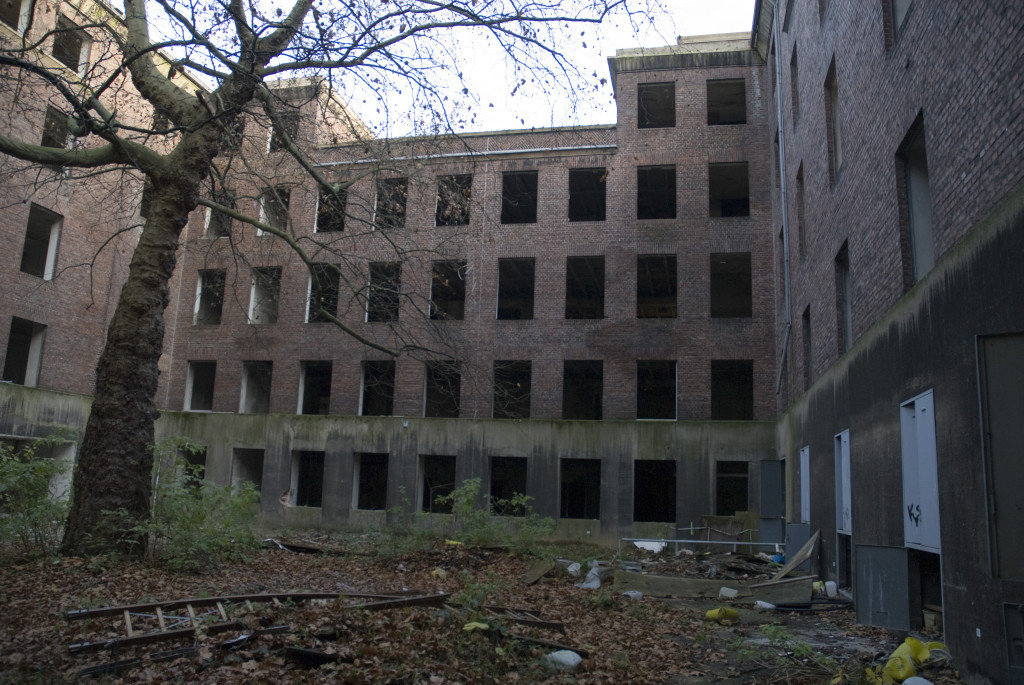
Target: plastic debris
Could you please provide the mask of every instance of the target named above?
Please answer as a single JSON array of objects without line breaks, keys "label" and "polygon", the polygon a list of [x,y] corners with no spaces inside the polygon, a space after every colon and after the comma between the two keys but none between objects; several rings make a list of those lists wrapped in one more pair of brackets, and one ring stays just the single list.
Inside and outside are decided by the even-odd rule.
[{"label": "plastic debris", "polygon": [[467,631],[482,630],[487,630],[491,627],[488,624],[480,622],[474,621],[466,623],[463,627],[463,630]]},{"label": "plastic debris", "polygon": [[652,553],[657,554],[664,550],[666,543],[653,541],[635,541],[634,543],[637,548],[652,552]]},{"label": "plastic debris", "polygon": [[719,591],[719,598],[724,599],[733,599],[737,597],[739,593],[739,591],[735,589],[723,586]]},{"label": "plastic debris", "polygon": [[737,621],[739,618],[739,614],[737,610],[729,607],[722,607],[706,611],[705,620],[714,621],[721,623],[725,621]]},{"label": "plastic debris", "polygon": [[431,571],[430,576],[440,579],[446,579],[447,573],[443,568],[438,567]]},{"label": "plastic debris", "polygon": [[763,611],[773,611],[777,608],[774,604],[761,600],[757,600],[754,605],[756,609]]},{"label": "plastic debris", "polygon": [[577,583],[574,586],[584,589],[599,589],[601,585],[601,580],[596,566],[592,566],[583,582]]},{"label": "plastic debris", "polygon": [[904,681],[903,685],[933,685],[932,681],[919,676],[913,676]]},{"label": "plastic debris", "polygon": [[[916,676],[918,668],[948,655],[947,648],[943,643],[937,642],[924,643],[912,637],[907,637],[905,641],[895,649],[885,664],[874,669],[866,669],[867,682],[875,684],[889,685],[893,683],[906,683]],[[917,685],[921,685],[920,681],[929,682],[922,678],[917,681]]]},{"label": "plastic debris", "polygon": [[629,590],[624,592],[623,591],[623,595],[629,599],[634,600],[638,600],[642,598],[643,594],[640,590]]},{"label": "plastic debris", "polygon": [[581,569],[581,565],[577,562],[573,562],[569,564],[566,570],[570,576],[577,577],[580,575]]},{"label": "plastic debris", "polygon": [[582,657],[574,651],[568,650],[559,650],[546,656],[545,659],[552,667],[563,669],[575,669],[582,661]]}]

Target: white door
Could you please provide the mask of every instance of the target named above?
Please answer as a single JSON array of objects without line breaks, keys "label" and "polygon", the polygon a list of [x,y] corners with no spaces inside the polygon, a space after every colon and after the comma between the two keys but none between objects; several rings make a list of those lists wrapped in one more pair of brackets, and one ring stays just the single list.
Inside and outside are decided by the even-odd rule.
[{"label": "white door", "polygon": [[904,541],[906,546],[933,552],[940,552],[939,502],[938,492],[935,427],[933,394],[930,390],[902,404],[900,408],[902,460]]},{"label": "white door", "polygon": [[835,464],[836,490],[836,528],[838,533],[852,535],[851,494],[851,479],[849,430],[846,430],[835,436]]}]

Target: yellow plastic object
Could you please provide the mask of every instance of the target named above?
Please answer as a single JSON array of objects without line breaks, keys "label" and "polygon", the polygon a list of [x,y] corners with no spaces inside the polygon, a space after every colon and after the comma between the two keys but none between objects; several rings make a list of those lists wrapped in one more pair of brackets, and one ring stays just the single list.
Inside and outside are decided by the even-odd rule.
[{"label": "yellow plastic object", "polygon": [[946,651],[946,647],[943,643],[935,642],[923,643],[915,638],[909,637],[895,649],[883,667],[874,670],[866,669],[867,681],[875,685],[891,685],[895,683],[900,683],[916,674],[918,668],[931,658],[933,650]]},{"label": "yellow plastic object", "polygon": [[705,620],[714,621],[721,623],[724,621],[737,621],[739,618],[739,614],[737,610],[729,607],[722,607],[710,610],[706,612]]},{"label": "yellow plastic object", "polygon": [[488,630],[490,627],[487,623],[475,622],[468,622],[463,626],[463,630],[467,631],[482,630]]}]

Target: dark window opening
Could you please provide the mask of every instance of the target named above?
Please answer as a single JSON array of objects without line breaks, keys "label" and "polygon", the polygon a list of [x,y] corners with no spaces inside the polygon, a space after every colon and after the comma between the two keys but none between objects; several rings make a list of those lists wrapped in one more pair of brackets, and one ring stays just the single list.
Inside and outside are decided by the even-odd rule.
[{"label": "dark window opening", "polygon": [[298,133],[300,121],[300,111],[290,105],[280,105],[276,113],[278,121],[273,122],[268,151],[272,152],[287,148],[289,139],[294,141]]},{"label": "dark window opening", "polygon": [[389,457],[388,453],[360,453],[355,455],[355,463],[356,475],[354,479],[356,486],[355,508],[362,510],[385,510],[387,506],[387,492]]},{"label": "dark window opening", "polygon": [[501,224],[511,224],[536,223],[537,219],[538,185],[538,171],[526,171],[524,172],[503,172],[502,182]]},{"label": "dark window opening", "polygon": [[750,215],[748,165],[747,161],[738,163],[718,163],[709,165],[709,216],[714,217],[744,217]]},{"label": "dark window opening", "polygon": [[190,411],[212,411],[214,398],[214,389],[217,365],[215,361],[190,361],[189,364],[187,381],[188,385],[188,399],[186,409]]},{"label": "dark window opening", "polygon": [[307,314],[307,319],[309,323],[329,322],[327,315],[336,316],[339,297],[340,281],[340,275],[335,265],[320,263],[313,263],[311,268],[309,307]]},{"label": "dark window opening", "polygon": [[434,261],[432,265],[430,318],[434,320],[460,320],[464,319],[466,288],[467,265],[465,261]]},{"label": "dark window opening", "polygon": [[799,254],[799,258],[802,262],[806,257],[805,243],[805,230],[804,173],[802,161],[798,168],[796,179],[796,209],[797,241]]},{"label": "dark window opening", "polygon": [[607,169],[601,168],[569,169],[569,221],[604,221],[606,217],[606,189]]},{"label": "dark window opening", "polygon": [[800,112],[799,107],[798,69],[798,59],[796,46],[794,46],[791,58],[790,67],[791,94],[792,112],[793,121],[795,126],[799,119]]},{"label": "dark window opening", "polygon": [[592,257],[568,257],[566,265],[566,292],[565,319],[604,319],[605,256],[594,256]]},{"label": "dark window opening", "polygon": [[38,323],[16,317],[12,317],[3,371],[3,380],[33,388],[37,385],[41,359],[42,348],[46,326]]},{"label": "dark window opening", "polygon": [[563,368],[563,391],[562,418],[566,420],[601,420],[603,400],[603,360],[565,360]]},{"label": "dark window opening", "polygon": [[399,318],[399,314],[401,279],[401,262],[374,262],[369,264],[369,271],[370,279],[367,300],[367,307],[366,322],[385,322],[394,321]]},{"label": "dark window opening", "polygon": [[637,318],[673,318],[677,316],[677,291],[678,287],[676,255],[637,255]]},{"label": "dark window opening", "polygon": [[25,32],[31,20],[31,15],[33,8],[31,0],[0,0],[0,21],[7,25],[19,33]]},{"label": "dark window opening", "polygon": [[438,178],[436,213],[435,221],[437,226],[449,226],[468,225],[470,217],[470,207],[472,184],[472,175],[468,174],[443,176]]},{"label": "dark window opening", "polygon": [[451,502],[438,502],[438,498],[449,496],[455,487],[456,473],[456,457],[449,455],[421,455],[422,491],[421,510],[426,512],[451,514],[452,510]]},{"label": "dark window opening", "polygon": [[776,189],[779,189],[781,185],[781,173],[779,132],[776,131],[773,142],[773,158],[774,164],[773,168],[774,174],[774,184]]},{"label": "dark window opening", "polygon": [[294,506],[309,507],[322,507],[325,452],[321,451],[294,451],[292,455],[292,498]]},{"label": "dark window opening", "polygon": [[935,260],[934,243],[931,220],[930,182],[927,162],[925,133],[923,115],[919,114],[897,151],[896,160],[896,174],[901,243],[901,253],[903,262],[904,290],[908,291],[932,269]]},{"label": "dark window opening", "polygon": [[851,349],[853,341],[852,318],[852,299],[848,243],[845,240],[835,259],[835,296],[837,319],[837,338],[839,355]]},{"label": "dark window opening", "polygon": [[196,487],[200,486],[206,475],[207,457],[207,451],[205,447],[180,450],[178,453],[185,463],[185,468],[187,480],[186,484],[191,487]]},{"label": "dark window opening", "polygon": [[711,360],[711,420],[753,420],[753,360]]},{"label": "dark window opening", "polygon": [[288,222],[290,199],[290,189],[283,187],[265,189],[260,196],[261,206],[261,221],[270,227],[280,230],[286,230]]},{"label": "dark window opening", "polygon": [[324,415],[329,414],[332,376],[332,361],[302,361],[300,365],[302,374],[300,380],[301,414],[316,415]]},{"label": "dark window opening", "polygon": [[226,272],[222,270],[200,270],[194,324],[199,325],[219,325],[221,320],[225,288]]},{"label": "dark window opening", "polygon": [[268,413],[270,409],[272,371],[273,365],[272,361],[243,361],[243,379],[241,409],[241,413]]},{"label": "dark window opening", "polygon": [[562,458],[560,462],[560,519],[600,519],[601,459],[573,459]]},{"label": "dark window opening", "polygon": [[457,362],[447,361],[429,361],[425,363],[426,372],[424,416],[434,418],[457,418],[459,414],[461,387],[461,377],[460,368]]},{"label": "dark window opening", "polygon": [[278,313],[281,277],[282,271],[280,267],[260,267],[252,270],[252,292],[250,301],[249,320],[250,324],[260,324],[267,325],[277,323]]},{"label": "dark window opening", "polygon": [[[70,132],[67,115],[54,107],[47,105],[44,118],[43,130],[40,145],[45,147],[60,148],[67,148],[70,137]],[[9,0],[0,0],[0,4],[7,2]]]},{"label": "dark window opening", "polygon": [[672,460],[634,460],[633,518],[635,522],[661,522],[674,523],[676,519],[676,462]]},{"label": "dark window opening", "polygon": [[676,218],[676,166],[648,166],[637,168],[637,219],[642,220]]},{"label": "dark window opening", "polygon": [[803,355],[802,366],[804,386],[805,390],[810,388],[812,379],[812,348],[810,308],[808,304],[802,315],[803,345]]},{"label": "dark window opening", "polygon": [[676,123],[675,92],[675,82],[665,83],[646,83],[638,84],[637,100],[638,104],[638,128],[659,128],[674,127]]},{"label": "dark window opening", "polygon": [[490,508],[492,514],[502,516],[525,516],[525,507],[512,505],[511,500],[517,495],[526,494],[527,476],[527,459],[523,457],[491,457],[490,464]]},{"label": "dark window opening", "polygon": [[710,316],[714,318],[752,317],[752,290],[751,253],[712,253],[710,257]]},{"label": "dark window opening", "polygon": [[394,360],[363,361],[363,370],[361,416],[389,416],[393,414],[395,383],[396,365]]},{"label": "dark window opening", "polygon": [[747,511],[749,507],[748,498],[748,462],[742,461],[717,461],[716,466],[716,516],[735,516],[738,512]]},{"label": "dark window opening", "polygon": [[891,49],[903,26],[912,0],[883,0],[883,18],[885,42],[886,48]]},{"label": "dark window opening", "polygon": [[533,318],[534,297],[535,261],[532,257],[524,259],[499,259],[499,273],[497,319],[521,320]]},{"label": "dark window opening", "polygon": [[637,419],[676,419],[676,362],[660,360],[642,360],[637,362]]},{"label": "dark window opening", "polygon": [[[226,237],[231,234],[232,218],[229,214],[210,208],[207,215],[207,225],[206,230],[207,236],[213,238]],[[219,186],[214,190],[211,200],[231,210],[236,210],[236,198],[233,192]]]},{"label": "dark window opening", "polygon": [[32,204],[30,209],[20,268],[22,272],[51,281],[55,271],[58,242],[63,220],[62,216]]},{"label": "dark window opening", "polygon": [[533,364],[529,361],[513,360],[494,361],[493,418],[522,419],[529,418],[530,414],[531,373]]},{"label": "dark window opening", "polygon": [[321,188],[319,192],[317,210],[315,232],[334,232],[343,231],[345,227],[345,219],[347,204],[347,192],[343,189],[338,189],[334,193]]},{"label": "dark window opening", "polygon": [[381,229],[401,228],[405,225],[406,208],[408,193],[408,179],[404,177],[377,179],[377,185],[375,225]]},{"label": "dark window opening", "polygon": [[77,73],[82,65],[85,49],[88,45],[86,34],[76,25],[62,15],[58,17],[53,38],[53,47],[52,54],[55,59]]},{"label": "dark window opening", "polygon": [[825,123],[828,134],[828,153],[830,176],[830,181],[834,183],[843,162],[843,153],[841,133],[838,83],[834,57],[829,68],[824,86],[825,108]]},{"label": "dark window opening", "polygon": [[264,449],[233,448],[231,481],[232,489],[237,491],[247,483],[252,483],[258,493],[261,489],[262,485],[264,458]]},{"label": "dark window opening", "polygon": [[707,81],[707,125],[730,125],[746,123],[745,79],[720,79]]}]

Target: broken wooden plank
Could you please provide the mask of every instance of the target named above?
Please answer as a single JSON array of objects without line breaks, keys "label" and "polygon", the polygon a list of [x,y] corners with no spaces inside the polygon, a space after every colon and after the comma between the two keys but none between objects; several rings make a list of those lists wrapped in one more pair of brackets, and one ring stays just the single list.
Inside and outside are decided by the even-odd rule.
[{"label": "broken wooden plank", "polygon": [[[614,573],[614,588],[616,592],[631,590],[637,590],[651,596],[672,596],[690,598],[718,598],[720,589],[727,584],[719,580],[696,579],[696,578],[642,574],[619,570]],[[727,586],[737,590],[740,597],[750,596],[750,591],[746,584],[729,580]]]},{"label": "broken wooden plank", "polygon": [[812,557],[816,552],[820,536],[820,530],[815,532],[805,544],[798,551],[772,578],[773,581],[781,579],[793,571],[799,566]]},{"label": "broken wooden plank", "polygon": [[756,601],[760,600],[774,604],[796,604],[811,603],[813,595],[813,581],[817,578],[814,576],[804,576],[773,581],[752,585],[749,588],[752,595],[751,600]]},{"label": "broken wooden plank", "polygon": [[344,608],[357,609],[364,609],[373,611],[396,608],[418,606],[429,606],[442,607],[448,595],[437,594],[405,598],[391,598],[385,600],[354,605]]},{"label": "broken wooden plank", "polygon": [[544,576],[552,570],[555,566],[554,561],[538,560],[531,565],[531,567],[520,576],[520,581],[527,585],[531,585],[537,582]]}]

